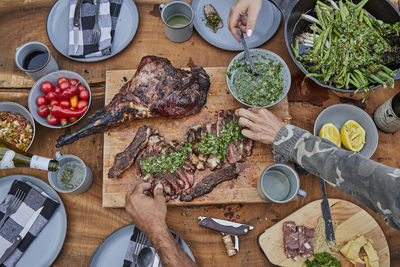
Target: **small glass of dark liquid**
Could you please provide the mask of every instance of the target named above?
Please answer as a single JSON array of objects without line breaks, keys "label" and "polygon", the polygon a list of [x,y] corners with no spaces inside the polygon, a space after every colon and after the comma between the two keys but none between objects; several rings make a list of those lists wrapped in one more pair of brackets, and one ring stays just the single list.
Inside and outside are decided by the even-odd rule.
[{"label": "small glass of dark liquid", "polygon": [[25,70],[37,70],[43,67],[47,62],[49,58],[49,53],[46,51],[35,50],[26,55],[23,61],[23,65],[22,65]]},{"label": "small glass of dark liquid", "polygon": [[40,42],[29,42],[17,48],[15,56],[15,61],[17,66],[35,81],[47,74],[58,70],[58,65],[52,56],[51,57],[50,51],[46,45]]}]

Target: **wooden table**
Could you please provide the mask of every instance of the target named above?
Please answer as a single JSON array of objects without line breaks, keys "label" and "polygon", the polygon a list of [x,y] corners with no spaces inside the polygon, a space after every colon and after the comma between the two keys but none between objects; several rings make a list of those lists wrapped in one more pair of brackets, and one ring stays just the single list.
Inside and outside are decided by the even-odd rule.
[{"label": "wooden table", "polygon": [[[92,85],[93,99],[90,114],[104,105],[104,83],[106,70],[136,68],[142,56],[150,54],[168,57],[176,67],[184,67],[193,65],[204,66],[226,66],[237,53],[221,50],[210,45],[195,32],[189,41],[182,44],[173,43],[165,38],[156,0],[145,0],[135,1],[138,7],[140,16],[140,26],[132,43],[120,54],[108,60],[98,63],[81,63],[69,60],[60,54],[52,47],[46,34],[46,21],[47,15],[54,1],[46,0],[1,0],[0,8],[0,101],[13,101],[27,106],[27,99],[32,81],[15,66],[14,59],[15,48],[28,41],[40,41],[48,45],[60,68],[75,71],[84,76]],[[180,234],[189,244],[200,266],[266,266],[267,262],[258,247],[256,240],[258,234],[305,204],[321,197],[318,179],[312,176],[301,178],[302,188],[308,192],[307,198],[282,205],[274,204],[221,205],[197,207],[169,207],[167,220],[170,228]],[[67,211],[68,219],[68,230],[63,249],[53,266],[87,266],[96,249],[109,234],[130,222],[129,218],[123,209],[105,209],[101,207],[103,138],[101,134],[96,134],[92,143],[88,137],[60,149],[65,154],[73,154],[83,159],[93,171],[94,181],[89,191],[81,195],[61,195]],[[287,62],[292,73],[292,86],[289,94],[290,112],[293,117],[292,124],[299,126],[311,131],[316,117],[325,108],[336,103],[350,103],[363,108],[370,114],[382,103],[400,90],[400,83],[396,82],[396,88],[385,90],[381,88],[371,95],[366,103],[361,103],[360,98],[347,95],[339,95],[317,86],[309,80],[303,81],[304,76],[293,63],[284,44],[282,24],[276,35],[267,44],[260,46],[278,54]],[[241,251],[236,256],[229,258],[225,253],[219,233],[197,226],[197,216],[211,216],[254,225],[255,229],[246,236],[240,238]],[[379,132],[379,146],[372,159],[393,167],[400,168],[400,151],[397,146],[400,134],[386,134]],[[30,152],[49,157],[54,156],[56,139],[60,134],[69,133],[80,125],[62,130],[54,130],[37,125],[37,134]],[[377,221],[382,228],[389,244],[390,248],[392,266],[400,266],[400,232],[388,227],[381,217],[367,210]],[[0,171],[0,176],[20,173],[33,175],[47,181],[47,172],[21,168]],[[345,199],[364,207],[351,197],[333,188],[328,186],[328,197]],[[266,153],[272,153],[272,146],[270,148]]]}]

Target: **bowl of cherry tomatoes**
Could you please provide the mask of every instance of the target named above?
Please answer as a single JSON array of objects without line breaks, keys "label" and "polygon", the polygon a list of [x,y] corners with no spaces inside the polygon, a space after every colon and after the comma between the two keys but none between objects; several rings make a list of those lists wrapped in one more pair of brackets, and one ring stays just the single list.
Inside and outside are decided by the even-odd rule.
[{"label": "bowl of cherry tomatoes", "polygon": [[91,93],[89,85],[85,79],[80,75],[71,71],[62,70],[50,73],[49,73],[38,80],[31,89],[28,100],[28,107],[34,119],[41,125],[51,128],[61,128],[68,127],[78,122],[87,112],[90,106],[91,100]]}]

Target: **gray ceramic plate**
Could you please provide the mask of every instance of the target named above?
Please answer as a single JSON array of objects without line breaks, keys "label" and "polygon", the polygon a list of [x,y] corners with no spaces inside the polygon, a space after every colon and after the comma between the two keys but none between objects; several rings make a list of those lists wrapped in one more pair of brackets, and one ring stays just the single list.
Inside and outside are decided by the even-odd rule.
[{"label": "gray ceramic plate", "polygon": [[16,267],[21,267],[25,266],[36,267],[50,266],[57,257],[64,243],[67,227],[67,218],[65,208],[60,197],[57,194],[48,184],[37,178],[25,175],[8,175],[0,178],[0,198],[2,201],[10,189],[12,182],[16,179],[31,183],[42,189],[47,194],[54,199],[59,201],[60,205],[56,210],[46,226],[43,229],[39,235],[32,243],[23,255],[16,265]]},{"label": "gray ceramic plate", "polygon": [[360,152],[360,154],[368,158],[370,158],[374,153],[377,147],[378,143],[378,132],[374,122],[370,116],[366,112],[359,108],[355,106],[346,104],[337,104],[329,107],[325,109],[320,113],[315,122],[314,127],[314,135],[318,135],[320,130],[325,123],[332,123],[340,130],[344,123],[349,120],[353,120],[357,122],[365,129],[366,133],[366,142],[363,148]]},{"label": "gray ceramic plate", "polygon": [[281,95],[278,100],[267,105],[263,107],[254,106],[247,104],[238,98],[232,88],[232,84],[235,73],[235,69],[231,70],[232,66],[238,63],[241,65],[248,64],[245,56],[244,51],[238,54],[233,58],[228,66],[227,71],[231,73],[230,79],[226,74],[226,81],[228,88],[230,92],[235,98],[238,101],[244,105],[250,107],[261,108],[265,108],[270,107],[278,103],[286,96],[290,89],[291,81],[291,74],[289,69],[287,65],[283,59],[276,54],[268,50],[264,49],[249,49],[250,55],[254,62],[263,62],[268,63],[272,60],[276,64],[281,63],[283,67],[281,69],[281,73],[283,78],[284,86],[283,91]]},{"label": "gray ceramic plate", "polygon": [[[91,267],[103,267],[118,266],[122,266],[124,261],[126,251],[131,237],[134,229],[134,225],[129,225],[121,228],[117,230],[107,237],[97,249],[92,258],[89,265]],[[183,239],[178,236],[179,238],[178,242],[182,248],[193,261],[195,261],[194,257],[190,249]]]},{"label": "gray ceramic plate", "polygon": [[122,5],[115,32],[110,55],[98,57],[86,58],[80,58],[70,57],[68,54],[68,41],[69,31],[68,27],[69,7],[69,0],[58,0],[53,6],[48,14],[47,23],[47,31],[48,37],[53,46],[63,55],[73,60],[85,62],[94,62],[104,60],[113,56],[120,52],[131,42],[135,35],[139,24],[139,16],[137,8],[133,0],[124,0]]},{"label": "gray ceramic plate", "polygon": [[35,122],[34,122],[32,114],[23,106],[17,103],[11,102],[0,102],[0,111],[8,111],[12,113],[12,114],[19,113],[24,117],[31,123],[33,131],[32,139],[29,145],[26,150],[26,151],[29,149],[33,142],[35,137],[36,128],[35,127]]},{"label": "gray ceramic plate", "polygon": [[[217,1],[203,0],[193,0],[191,4],[195,13],[194,26],[196,30],[206,41],[215,46],[222,49],[234,51],[238,51],[243,50],[242,45],[235,40],[228,28],[228,19],[230,8],[237,0],[221,0]],[[264,0],[262,8],[259,15],[253,35],[247,39],[247,43],[250,48],[258,47],[268,41],[275,33],[279,27],[281,20],[281,13],[277,7],[268,1]],[[219,29],[215,34],[212,29],[206,26],[206,18],[202,7],[207,4],[212,4],[223,21],[223,28]]]}]

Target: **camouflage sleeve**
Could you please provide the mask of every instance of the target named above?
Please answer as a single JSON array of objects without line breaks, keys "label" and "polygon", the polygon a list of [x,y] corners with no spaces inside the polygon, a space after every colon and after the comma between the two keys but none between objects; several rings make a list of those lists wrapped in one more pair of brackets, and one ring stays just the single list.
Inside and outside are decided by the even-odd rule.
[{"label": "camouflage sleeve", "polygon": [[366,158],[356,153],[339,148],[329,141],[311,134],[307,131],[292,125],[286,125],[278,133],[274,141],[274,159],[279,162],[293,161],[309,172],[324,179],[328,183],[342,191],[351,195],[372,210],[382,216],[388,225],[400,230],[400,170],[386,166]]}]

